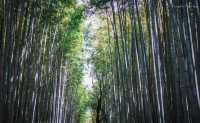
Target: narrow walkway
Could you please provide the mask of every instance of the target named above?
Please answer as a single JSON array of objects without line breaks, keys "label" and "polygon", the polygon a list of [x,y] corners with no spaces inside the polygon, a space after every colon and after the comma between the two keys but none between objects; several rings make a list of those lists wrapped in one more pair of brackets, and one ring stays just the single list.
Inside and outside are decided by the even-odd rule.
[{"label": "narrow walkway", "polygon": [[[97,20],[97,18],[88,11],[85,13],[86,19],[84,21],[84,36],[82,50],[82,54],[81,59],[83,63],[84,68],[83,69],[83,73],[82,84],[83,84],[85,88],[88,93],[93,91],[93,89],[92,87],[96,80],[93,71],[93,64],[91,62],[92,54],[94,54],[95,50],[96,49],[92,47],[90,38],[93,34],[94,35],[96,28],[97,30],[97,25],[94,20]],[[85,114],[85,123],[92,123],[92,116],[91,107],[88,106],[86,109]],[[92,29],[92,33],[91,31]]]}]

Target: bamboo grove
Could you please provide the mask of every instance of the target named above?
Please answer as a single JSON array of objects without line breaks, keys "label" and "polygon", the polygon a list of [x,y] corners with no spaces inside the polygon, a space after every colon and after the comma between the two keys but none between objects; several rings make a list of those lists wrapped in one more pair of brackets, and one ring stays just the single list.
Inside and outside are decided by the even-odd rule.
[{"label": "bamboo grove", "polygon": [[82,13],[85,8],[76,6],[75,1],[71,0],[1,0],[0,5],[0,50],[0,123],[70,123],[79,122],[78,120],[80,116],[78,108],[80,103],[78,98],[84,93],[76,91],[79,87],[81,74],[80,63],[76,61],[75,54],[77,53],[72,49],[82,43],[78,40],[82,36],[77,36],[80,32],[80,27],[83,18]]},{"label": "bamboo grove", "polygon": [[102,36],[100,33],[99,39],[108,45],[99,48],[93,58],[93,63],[95,67],[96,78],[98,79],[95,89],[95,93],[92,97],[95,101],[91,103],[96,123],[200,123],[200,106],[199,79],[200,75],[199,71],[200,65],[199,56],[200,24],[200,2],[197,0],[91,0],[91,3],[101,15],[103,20],[108,24],[102,28],[107,29],[107,34]]},{"label": "bamboo grove", "polygon": [[[200,0],[83,0],[85,5],[78,5],[76,0],[0,0],[0,123],[86,123],[85,112],[91,108],[92,116],[92,121],[88,122],[99,123],[200,123],[200,82],[199,78],[200,58],[199,50],[200,30]],[[92,73],[94,81],[92,91],[87,92],[82,84],[84,71],[84,67],[86,62],[90,63]],[[87,30],[83,28],[83,21],[94,15],[100,17],[100,23],[93,29],[92,24],[88,24]],[[84,38],[87,38],[88,48],[92,49],[91,57],[84,61],[79,56],[84,53],[82,47]]]}]

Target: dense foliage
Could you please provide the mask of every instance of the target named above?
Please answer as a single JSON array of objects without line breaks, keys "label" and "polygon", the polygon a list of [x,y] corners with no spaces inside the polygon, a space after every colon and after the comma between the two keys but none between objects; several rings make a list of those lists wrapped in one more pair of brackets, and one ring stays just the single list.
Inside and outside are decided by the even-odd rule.
[{"label": "dense foliage", "polygon": [[85,96],[85,93],[80,84],[82,75],[82,64],[77,57],[79,53],[82,43],[82,37],[81,26],[82,24],[84,7],[76,6],[74,0],[14,0],[4,0],[0,2],[1,35],[0,38],[0,123],[37,123],[41,122],[50,123],[71,123],[78,122],[80,118],[79,114],[84,109],[78,109],[83,107],[84,101],[83,99],[79,100],[80,97]]},{"label": "dense foliage", "polygon": [[[0,123],[80,123],[91,122],[98,123],[200,123],[200,82],[199,78],[200,58],[199,44],[200,34],[200,4],[199,0],[90,0],[89,4],[85,1],[85,7],[76,3],[76,0],[1,0],[0,5]],[[93,76],[93,89],[87,92],[85,87],[82,83],[85,72]],[[93,17],[97,18],[95,28],[91,28],[92,23],[86,22],[86,27],[83,26],[84,19],[87,21]],[[86,76],[86,81],[89,81],[90,76]],[[91,113],[88,119],[87,112]]]},{"label": "dense foliage", "polygon": [[[106,122],[111,123],[187,123],[189,122],[196,123],[200,122],[199,113],[200,115],[199,78],[199,46],[200,32],[200,17],[199,10],[200,2],[197,0],[116,0],[111,0],[106,3],[107,8],[98,10],[96,13],[104,13],[100,15],[107,18],[102,20],[107,20],[107,25],[104,29],[104,33],[107,29],[107,34],[102,34],[102,30],[98,29],[101,34],[97,35],[97,40],[103,43],[105,47],[99,47],[98,53],[94,55],[93,60],[95,67],[96,77],[98,81],[95,88],[95,92],[97,96],[93,96],[93,107],[96,123]],[[95,0],[96,7],[100,6],[104,1],[99,1]],[[105,43],[104,39],[107,39],[107,46]]]}]

